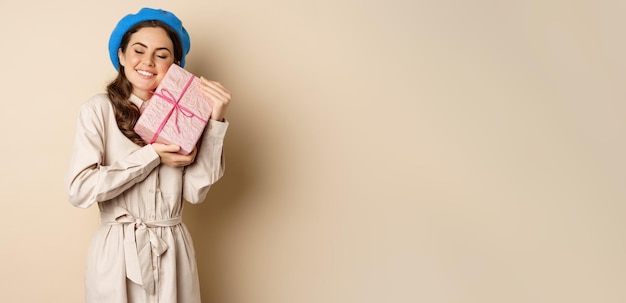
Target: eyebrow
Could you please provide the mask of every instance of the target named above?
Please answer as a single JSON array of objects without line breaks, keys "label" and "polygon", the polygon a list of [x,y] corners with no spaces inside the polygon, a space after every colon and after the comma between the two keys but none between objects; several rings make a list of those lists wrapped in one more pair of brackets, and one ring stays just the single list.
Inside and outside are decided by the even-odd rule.
[{"label": "eyebrow", "polygon": [[[136,42],[131,45],[131,46],[138,45],[139,45],[145,48],[148,48],[148,46],[140,42]],[[161,47],[156,49],[157,50],[166,50],[171,53],[171,51],[166,47]]]}]

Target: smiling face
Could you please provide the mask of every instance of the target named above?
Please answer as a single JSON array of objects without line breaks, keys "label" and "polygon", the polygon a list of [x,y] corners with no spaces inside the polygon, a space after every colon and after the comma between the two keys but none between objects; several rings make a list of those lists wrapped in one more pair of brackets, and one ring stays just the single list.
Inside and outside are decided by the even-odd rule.
[{"label": "smiling face", "polygon": [[133,89],[133,94],[144,100],[148,100],[151,96],[151,92],[155,90],[158,85],[165,75],[169,67],[175,60],[173,43],[165,30],[159,27],[144,27],[132,34],[125,50],[120,49],[118,53],[120,65],[122,66],[126,77],[132,85]]}]

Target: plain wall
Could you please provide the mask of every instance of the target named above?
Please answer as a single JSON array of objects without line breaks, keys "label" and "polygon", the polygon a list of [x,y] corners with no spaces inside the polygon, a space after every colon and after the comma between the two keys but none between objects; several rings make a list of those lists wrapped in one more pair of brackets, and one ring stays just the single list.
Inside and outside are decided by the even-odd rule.
[{"label": "plain wall", "polygon": [[385,1],[381,0],[271,1],[236,0],[224,1],[4,1],[0,4],[2,109],[0,115],[2,133],[0,198],[3,226],[0,231],[0,302],[83,302],[83,272],[87,248],[98,221],[97,208],[76,209],[67,202],[62,182],[69,159],[78,105],[105,87],[115,74],[105,50],[110,32],[119,18],[144,6],[163,7],[179,15],[193,40],[187,67],[192,72],[223,83],[234,95],[228,115],[231,125],[225,141],[227,172],[202,205],[187,205],[184,217],[196,245],[204,302],[236,303],[513,302],[626,302],[626,143],[626,58],[626,4],[622,1],[501,1],[493,0]]}]

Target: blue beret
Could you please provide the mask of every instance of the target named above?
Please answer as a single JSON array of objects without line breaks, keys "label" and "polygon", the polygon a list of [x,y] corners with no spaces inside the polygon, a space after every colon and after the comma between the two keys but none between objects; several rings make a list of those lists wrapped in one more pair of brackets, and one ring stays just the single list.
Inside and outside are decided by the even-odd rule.
[{"label": "blue beret", "polygon": [[158,20],[163,22],[173,29],[177,34],[181,42],[183,51],[180,66],[184,68],[185,62],[185,57],[188,53],[190,49],[190,39],[187,31],[182,25],[182,21],[176,17],[173,13],[161,9],[143,8],[136,14],[130,14],[121,19],[114,29],[110,37],[108,46],[111,61],[115,69],[118,71],[119,67],[118,50],[120,46],[122,38],[131,27],[143,21],[154,20]]}]

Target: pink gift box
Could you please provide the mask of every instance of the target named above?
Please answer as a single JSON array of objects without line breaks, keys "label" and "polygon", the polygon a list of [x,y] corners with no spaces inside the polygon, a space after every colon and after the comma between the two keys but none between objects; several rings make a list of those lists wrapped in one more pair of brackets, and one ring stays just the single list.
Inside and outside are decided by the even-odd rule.
[{"label": "pink gift box", "polygon": [[199,84],[200,79],[176,64],[172,64],[149,100],[147,105],[136,123],[134,130],[148,144],[154,143],[175,144],[181,147],[179,153],[187,155],[191,153],[203,132],[209,119],[212,110],[210,100],[200,91]]}]

